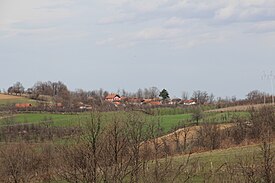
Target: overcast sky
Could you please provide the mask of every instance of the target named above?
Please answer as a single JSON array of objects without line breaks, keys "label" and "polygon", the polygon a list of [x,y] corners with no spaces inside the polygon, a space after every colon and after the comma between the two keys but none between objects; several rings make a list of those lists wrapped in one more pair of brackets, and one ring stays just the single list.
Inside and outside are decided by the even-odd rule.
[{"label": "overcast sky", "polygon": [[139,88],[155,86],[160,89],[166,88],[172,97],[176,96],[181,97],[182,91],[205,90],[212,93],[216,96],[236,96],[241,99],[250,91],[256,89],[270,93],[271,87],[268,81],[260,79],[264,72],[275,71],[275,0],[132,0],[0,0],[0,89],[5,88],[20,80],[26,88],[31,86],[37,81],[62,81],[72,90],[80,88],[87,90],[103,88],[114,92],[120,89],[135,91]]}]

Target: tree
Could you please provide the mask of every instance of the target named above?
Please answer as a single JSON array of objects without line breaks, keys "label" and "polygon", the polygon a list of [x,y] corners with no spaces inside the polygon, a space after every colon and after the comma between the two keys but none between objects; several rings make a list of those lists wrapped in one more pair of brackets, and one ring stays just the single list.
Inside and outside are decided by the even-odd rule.
[{"label": "tree", "polygon": [[157,97],[159,93],[159,89],[156,87],[150,87],[149,90],[149,98],[151,98],[152,99]]},{"label": "tree", "polygon": [[39,179],[38,175],[40,174],[41,176],[41,169],[42,161],[41,153],[37,151],[35,151],[33,147],[27,144],[23,144],[22,142],[15,146],[11,145],[9,145],[5,148],[1,148],[0,153],[1,158],[0,161],[1,165],[0,174],[0,181],[3,182],[13,182],[17,183],[34,182],[40,182]]},{"label": "tree", "polygon": [[165,89],[164,89],[160,92],[159,96],[162,97],[163,100],[165,100],[169,98],[170,98],[169,95],[168,91]]},{"label": "tree", "polygon": [[209,96],[207,92],[206,91],[202,91],[198,90],[196,91],[194,91],[193,94],[192,98],[196,100],[197,100],[198,105],[199,104],[203,104],[205,103],[209,100]]},{"label": "tree", "polygon": [[215,97],[213,93],[211,93],[209,97],[209,99],[208,99],[210,104],[213,104],[215,100]]},{"label": "tree", "polygon": [[9,93],[7,94],[12,94],[14,90],[13,87],[9,87],[7,91]]},{"label": "tree", "polygon": [[182,94],[182,99],[184,100],[188,100],[189,96],[188,92],[187,91],[183,91]]},{"label": "tree", "polygon": [[9,93],[13,93],[13,91],[16,95],[18,94],[22,95],[20,94],[24,93],[24,88],[22,84],[23,83],[17,82],[13,85],[13,86],[8,89],[9,91]]},{"label": "tree", "polygon": [[246,95],[247,99],[246,97],[247,101],[249,101],[251,103],[260,103],[265,100],[266,97],[265,96],[266,94],[262,92],[261,92],[258,90],[255,90],[251,91]]},{"label": "tree", "polygon": [[139,88],[137,92],[136,93],[136,97],[139,98],[143,98],[143,93],[142,89]]},{"label": "tree", "polygon": [[196,125],[198,125],[200,119],[202,119],[204,115],[202,109],[199,107],[198,107],[193,111],[192,116],[192,120],[195,121],[196,121]]}]

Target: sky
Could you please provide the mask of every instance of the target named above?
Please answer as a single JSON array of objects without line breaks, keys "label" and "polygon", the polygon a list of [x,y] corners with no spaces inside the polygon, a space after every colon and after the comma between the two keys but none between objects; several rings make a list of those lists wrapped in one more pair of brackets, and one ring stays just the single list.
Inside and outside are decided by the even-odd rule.
[{"label": "sky", "polygon": [[81,88],[85,90],[103,89],[114,92],[124,89],[133,92],[140,88],[155,86],[160,89],[166,88],[172,97],[181,97],[183,91],[187,91],[191,95],[194,90],[208,91],[218,97],[235,96],[242,99],[251,90],[258,90],[271,93],[271,82],[262,78],[264,73],[275,72],[275,0],[146,0],[19,0],[0,0],[0,89],[7,88],[19,80],[27,88],[32,86],[36,81],[62,81],[72,90]]}]

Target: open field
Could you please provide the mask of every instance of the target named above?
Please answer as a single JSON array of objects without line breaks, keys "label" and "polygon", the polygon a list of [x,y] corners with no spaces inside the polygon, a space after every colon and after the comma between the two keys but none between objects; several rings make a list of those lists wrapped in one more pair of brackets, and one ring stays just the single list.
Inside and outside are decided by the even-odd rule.
[{"label": "open field", "polygon": [[251,105],[247,105],[235,106],[223,108],[217,109],[208,110],[205,112],[227,112],[242,111],[246,111],[252,108],[258,109],[263,107],[266,106],[272,106],[272,104],[255,104]]},{"label": "open field", "polygon": [[[11,119],[13,122],[13,124],[32,123],[34,124],[39,123],[46,121],[53,121],[52,125],[55,126],[81,126],[86,124],[89,120],[91,115],[90,113],[70,114],[62,114],[40,113],[27,113],[25,114],[18,114],[14,115]],[[148,115],[141,113],[138,114],[142,116],[142,118],[143,118],[148,121],[155,121],[155,122],[159,121],[162,128],[163,128],[164,132],[168,132],[169,131],[180,122],[180,121],[185,120],[190,118],[190,114],[174,115],[154,116]],[[105,113],[101,113],[103,123],[107,122],[113,118],[119,118],[124,121],[128,114],[125,112],[103,112]],[[5,119],[0,119],[0,125],[7,125],[6,121],[8,120],[4,118]]]},{"label": "open field", "polygon": [[12,100],[21,99],[24,97],[19,96],[9,95],[0,94],[0,100]]},{"label": "open field", "polygon": [[[51,125],[56,126],[82,126],[89,122],[90,117],[91,113],[67,114],[40,113],[25,113],[21,114],[15,114],[9,117],[9,119],[3,116],[2,119],[0,117],[0,125],[17,124],[27,123],[31,123],[35,124],[47,121],[52,121]],[[165,134],[172,131],[176,128],[180,128],[184,124],[188,126],[192,121],[192,114],[188,113],[187,114],[165,115],[153,116],[138,112],[139,115],[147,121],[159,122],[162,129]],[[215,123],[226,123],[231,122],[232,118],[237,116],[242,117],[247,117],[249,113],[243,112],[227,112],[225,113],[205,113],[204,119],[200,120],[200,123],[204,122]],[[120,118],[124,121],[130,113],[119,111],[121,112],[103,112],[100,114],[102,117],[103,123],[110,121],[113,118]]]},{"label": "open field", "polygon": [[36,101],[20,96],[8,95],[0,94],[0,105],[14,104],[17,103],[30,103],[34,104],[35,102]]}]

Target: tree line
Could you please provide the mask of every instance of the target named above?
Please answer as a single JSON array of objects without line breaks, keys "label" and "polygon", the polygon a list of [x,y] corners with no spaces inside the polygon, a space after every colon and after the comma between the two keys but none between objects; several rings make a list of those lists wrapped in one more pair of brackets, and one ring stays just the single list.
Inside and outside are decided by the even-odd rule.
[{"label": "tree line", "polygon": [[[89,91],[85,91],[82,89],[78,89],[74,91],[70,91],[64,83],[60,81],[54,82],[50,81],[44,82],[38,81],[30,88],[25,89],[25,88],[21,82],[17,82],[8,88],[6,93],[9,94],[22,95],[24,94],[33,99],[47,101],[49,95],[55,103],[61,103],[67,107],[75,106],[80,103],[91,104],[98,106],[107,105],[103,103],[105,98],[110,92],[102,89]],[[220,97],[215,97],[213,93],[209,93],[206,91],[200,90],[196,90],[189,96],[189,92],[183,91],[181,99],[184,100],[192,100],[201,105],[208,104],[214,104],[220,107],[224,107],[234,105],[256,104],[261,103],[272,103],[272,95],[256,90],[251,91],[247,94],[245,99],[237,99],[235,96],[222,98]],[[116,92],[118,94],[124,97],[135,98],[141,98],[152,99],[156,98],[161,97],[162,100],[170,100],[169,91],[166,89],[159,90],[157,87],[148,87],[150,88],[139,89],[135,92],[129,92],[123,89]],[[5,89],[1,92],[5,93]]]}]

